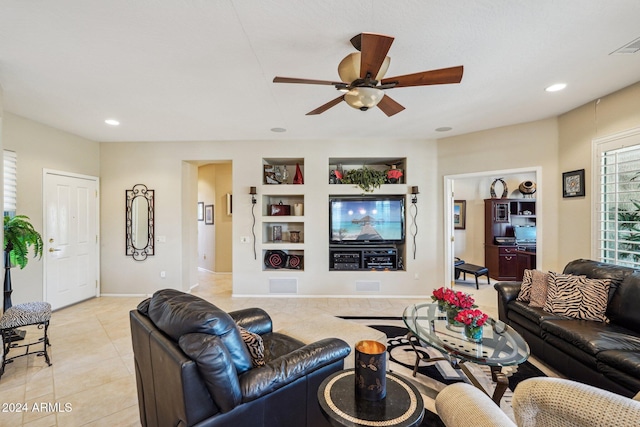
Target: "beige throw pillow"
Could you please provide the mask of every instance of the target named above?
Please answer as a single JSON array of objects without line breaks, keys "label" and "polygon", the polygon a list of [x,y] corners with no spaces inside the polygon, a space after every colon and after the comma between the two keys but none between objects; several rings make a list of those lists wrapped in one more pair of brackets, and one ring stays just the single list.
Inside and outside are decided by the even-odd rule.
[{"label": "beige throw pillow", "polygon": [[537,307],[541,308],[544,307],[547,299],[547,292],[549,273],[544,272],[537,270],[532,270],[532,278],[529,307]]}]

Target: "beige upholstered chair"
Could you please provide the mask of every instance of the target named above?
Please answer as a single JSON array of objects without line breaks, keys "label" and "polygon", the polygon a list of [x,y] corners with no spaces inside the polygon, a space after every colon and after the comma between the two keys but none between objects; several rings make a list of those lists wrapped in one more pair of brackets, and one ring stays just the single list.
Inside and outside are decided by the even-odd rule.
[{"label": "beige upholstered chair", "polygon": [[526,380],[520,383],[514,392],[512,403],[516,424],[499,409],[487,395],[473,386],[465,383],[458,383],[445,387],[438,395],[435,401],[437,413],[447,427],[465,426],[484,427],[579,427],[615,427],[640,425],[640,392],[632,399],[584,384],[564,379],[540,377]]}]

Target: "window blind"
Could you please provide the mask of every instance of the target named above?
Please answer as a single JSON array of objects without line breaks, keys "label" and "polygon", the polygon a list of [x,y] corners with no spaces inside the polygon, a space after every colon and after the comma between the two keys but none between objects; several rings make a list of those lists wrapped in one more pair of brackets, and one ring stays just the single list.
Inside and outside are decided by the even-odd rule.
[{"label": "window blind", "polygon": [[14,151],[3,150],[4,178],[4,209],[5,215],[9,212],[15,213],[17,206],[17,155]]},{"label": "window blind", "polygon": [[595,214],[597,231],[596,248],[599,260],[605,262],[636,268],[640,267],[640,145],[635,145],[616,148],[603,147],[598,153],[599,161],[598,179],[596,193]]}]

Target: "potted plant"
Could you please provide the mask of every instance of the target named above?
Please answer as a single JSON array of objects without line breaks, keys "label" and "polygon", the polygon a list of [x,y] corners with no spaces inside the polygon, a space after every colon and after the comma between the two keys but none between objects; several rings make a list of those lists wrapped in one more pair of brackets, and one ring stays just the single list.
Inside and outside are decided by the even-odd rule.
[{"label": "potted plant", "polygon": [[358,169],[352,169],[345,172],[341,182],[344,184],[356,184],[363,190],[366,192],[372,192],[375,188],[379,188],[381,184],[384,184],[386,179],[386,175],[384,171],[380,171],[375,169],[369,168],[366,165]]},{"label": "potted plant", "polygon": [[28,255],[32,246],[34,258],[41,258],[43,251],[43,241],[41,236],[29,221],[29,217],[22,215],[17,215],[12,217],[4,216],[4,251],[5,259],[4,298],[4,309],[5,311],[12,306],[11,299],[12,287],[11,283],[10,268],[13,266],[19,266],[22,270],[28,263]]}]

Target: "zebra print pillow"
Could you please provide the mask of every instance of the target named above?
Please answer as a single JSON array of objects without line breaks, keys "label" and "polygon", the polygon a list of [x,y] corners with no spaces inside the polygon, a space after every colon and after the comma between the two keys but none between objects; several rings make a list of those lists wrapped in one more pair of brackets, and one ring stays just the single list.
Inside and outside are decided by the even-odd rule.
[{"label": "zebra print pillow", "polygon": [[251,356],[253,367],[265,366],[264,353],[264,343],[260,335],[249,331],[244,328],[239,326],[241,336]]},{"label": "zebra print pillow", "polygon": [[608,294],[611,283],[611,279],[590,279],[584,276],[579,276],[550,273],[549,283],[546,302],[543,310],[556,314],[567,316],[572,318],[605,322],[609,321],[605,315],[607,307],[608,298]]},{"label": "zebra print pillow", "polygon": [[516,299],[517,301],[529,303],[531,296],[532,274],[532,270],[524,269],[523,279],[521,285],[520,291]]}]

